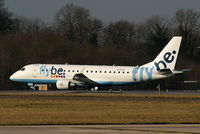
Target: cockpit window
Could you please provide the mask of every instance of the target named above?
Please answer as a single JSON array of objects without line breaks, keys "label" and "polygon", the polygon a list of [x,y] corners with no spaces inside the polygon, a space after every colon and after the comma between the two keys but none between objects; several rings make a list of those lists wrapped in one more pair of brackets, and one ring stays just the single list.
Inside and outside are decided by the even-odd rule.
[{"label": "cockpit window", "polygon": [[25,68],[23,68],[19,71],[25,71]]}]

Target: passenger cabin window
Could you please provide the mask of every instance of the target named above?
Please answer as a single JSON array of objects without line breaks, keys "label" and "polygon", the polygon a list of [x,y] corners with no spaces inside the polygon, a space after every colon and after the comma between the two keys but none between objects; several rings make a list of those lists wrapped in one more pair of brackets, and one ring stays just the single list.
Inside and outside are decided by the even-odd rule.
[{"label": "passenger cabin window", "polygon": [[25,71],[25,68],[23,68],[19,71]]}]

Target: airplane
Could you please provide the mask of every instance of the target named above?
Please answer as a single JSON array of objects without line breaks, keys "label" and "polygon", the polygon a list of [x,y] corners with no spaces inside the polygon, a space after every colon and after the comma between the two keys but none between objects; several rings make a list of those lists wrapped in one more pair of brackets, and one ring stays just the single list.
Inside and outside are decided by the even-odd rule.
[{"label": "airplane", "polygon": [[11,81],[28,83],[30,84],[55,84],[58,89],[66,89],[80,87],[86,87],[92,90],[94,88],[96,92],[100,88],[107,86],[115,86],[130,85],[143,82],[148,81],[166,78],[172,77],[179,74],[183,74],[186,70],[175,70],[175,66],[182,38],[181,36],[174,36],[169,42],[153,61],[150,62],[141,66],[109,66],[101,65],[103,66],[97,65],[79,65],[57,64],[35,64],[27,65],[10,76]]}]

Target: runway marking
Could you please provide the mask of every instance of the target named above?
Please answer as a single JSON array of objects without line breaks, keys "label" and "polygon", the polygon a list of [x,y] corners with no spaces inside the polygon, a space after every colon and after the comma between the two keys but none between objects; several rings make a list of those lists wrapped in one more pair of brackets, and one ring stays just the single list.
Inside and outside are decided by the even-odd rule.
[{"label": "runway marking", "polygon": [[175,131],[163,130],[159,130],[147,129],[149,128],[145,129],[141,129],[129,128],[108,128],[94,127],[77,127],[75,128],[82,129],[86,129],[90,130],[88,129],[99,130],[110,130],[125,131],[132,131],[147,132],[162,133],[179,133],[184,134],[182,133],[187,134],[199,134],[199,132],[193,132],[179,131]]},{"label": "runway marking", "polygon": [[200,124],[193,124],[195,125],[187,124],[179,124],[161,125],[157,124],[153,125],[154,124],[150,125],[58,125],[36,126],[0,126],[0,130],[1,134],[27,134],[25,133],[33,134],[37,133],[50,134],[69,134],[73,133],[80,134],[84,133],[91,134],[96,134],[94,133],[103,134],[107,133],[112,134],[149,134],[147,133],[153,134],[162,133],[189,134],[199,134],[200,128]]}]

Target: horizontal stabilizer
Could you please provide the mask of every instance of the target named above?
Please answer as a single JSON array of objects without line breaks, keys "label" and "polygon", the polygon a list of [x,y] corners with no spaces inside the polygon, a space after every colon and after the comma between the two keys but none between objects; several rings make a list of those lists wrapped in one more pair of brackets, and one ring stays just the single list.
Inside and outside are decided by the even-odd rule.
[{"label": "horizontal stabilizer", "polygon": [[187,69],[177,70],[172,71],[168,68],[166,69],[161,69],[159,72],[159,74],[164,75],[180,75],[185,73],[186,72],[191,71],[191,69]]},{"label": "horizontal stabilizer", "polygon": [[161,69],[159,72],[159,74],[164,75],[173,75],[173,72],[168,68],[166,69]]},{"label": "horizontal stabilizer", "polygon": [[176,75],[180,75],[185,73],[191,71],[191,69],[184,69],[180,70],[175,70],[172,72]]}]

